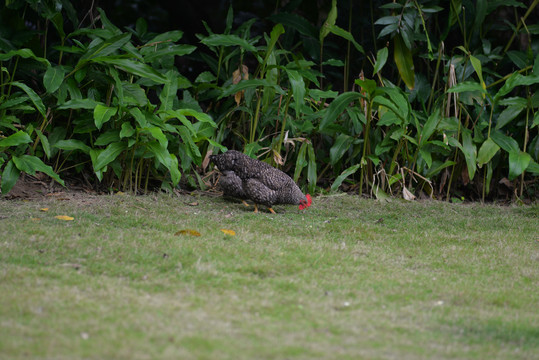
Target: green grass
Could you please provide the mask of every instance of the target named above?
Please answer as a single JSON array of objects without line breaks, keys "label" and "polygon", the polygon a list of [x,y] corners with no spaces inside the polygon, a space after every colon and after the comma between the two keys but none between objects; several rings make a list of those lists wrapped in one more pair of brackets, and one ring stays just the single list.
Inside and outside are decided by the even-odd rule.
[{"label": "green grass", "polygon": [[[254,214],[240,204],[207,197],[127,196],[67,196],[62,200],[50,198],[29,202],[0,200],[0,358],[13,359],[354,359],[538,359],[539,348],[539,208],[449,204],[436,202],[382,203],[350,196],[318,197],[307,211],[301,212],[295,207],[277,207],[278,214]],[[174,235],[185,228],[199,231],[202,236]],[[54,215],[70,215],[76,219],[66,222],[55,219]],[[236,236],[224,235],[219,229],[234,229]]]}]

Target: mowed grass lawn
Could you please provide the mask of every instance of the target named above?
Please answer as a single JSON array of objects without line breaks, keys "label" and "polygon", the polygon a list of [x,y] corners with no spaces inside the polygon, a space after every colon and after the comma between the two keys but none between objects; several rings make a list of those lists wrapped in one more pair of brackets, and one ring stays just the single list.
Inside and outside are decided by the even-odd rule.
[{"label": "mowed grass lawn", "polygon": [[[345,195],[314,198],[312,207],[302,213],[294,206],[275,206],[279,214],[257,213],[239,203],[208,197],[154,195],[137,197],[124,195],[99,196],[66,194],[30,201],[0,200],[0,359],[539,359],[539,206],[524,207],[471,204],[456,205],[432,201],[407,203],[396,200],[384,203]],[[55,215],[71,215],[73,221],[56,220]],[[236,235],[226,235],[221,229],[233,230]]]}]

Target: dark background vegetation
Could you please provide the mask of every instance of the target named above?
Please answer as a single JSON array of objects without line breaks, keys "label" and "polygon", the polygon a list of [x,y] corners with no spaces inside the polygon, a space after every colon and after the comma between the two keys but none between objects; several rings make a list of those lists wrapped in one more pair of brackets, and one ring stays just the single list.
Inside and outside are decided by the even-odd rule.
[{"label": "dark background vegetation", "polygon": [[214,185],[211,169],[205,160],[210,153],[234,147],[282,168],[312,193],[340,190],[381,198],[393,193],[406,197],[425,196],[455,201],[464,199],[529,201],[536,198],[539,148],[539,97],[536,91],[539,82],[538,1],[401,0],[397,1],[306,0],[274,1],[131,1],[5,0],[0,7],[0,63],[3,68],[0,89],[0,169],[3,193],[7,193],[21,175],[42,171],[58,180],[82,181],[93,188],[138,191],[159,188],[205,189]]}]

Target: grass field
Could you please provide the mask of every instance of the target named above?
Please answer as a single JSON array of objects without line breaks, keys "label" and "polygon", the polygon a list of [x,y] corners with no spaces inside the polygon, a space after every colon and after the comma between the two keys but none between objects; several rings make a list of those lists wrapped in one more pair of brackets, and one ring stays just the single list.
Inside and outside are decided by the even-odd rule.
[{"label": "grass field", "polygon": [[[278,214],[256,213],[240,204],[210,197],[152,195],[143,197],[75,195],[67,193],[31,201],[0,200],[0,358],[9,359],[539,359],[539,206],[507,207],[432,202],[382,203],[347,195],[314,198],[312,207],[302,213],[293,206],[276,206]],[[72,221],[58,220],[56,215],[71,215]],[[220,229],[233,230],[235,235],[226,235]]]}]

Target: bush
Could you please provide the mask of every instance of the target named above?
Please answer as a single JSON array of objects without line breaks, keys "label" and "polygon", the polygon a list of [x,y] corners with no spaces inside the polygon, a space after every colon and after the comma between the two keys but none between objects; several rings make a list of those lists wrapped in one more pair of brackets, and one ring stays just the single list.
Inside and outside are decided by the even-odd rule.
[{"label": "bush", "polygon": [[[538,108],[539,56],[531,36],[537,33],[537,27],[526,23],[539,1],[534,1],[527,7],[521,2],[417,1],[371,2],[370,10],[374,23],[365,24],[365,17],[355,17],[354,9],[331,1],[325,22],[319,29],[300,13],[305,4],[288,5],[261,22],[254,18],[235,28],[232,8],[228,11],[223,34],[217,34],[206,24],[207,35],[198,34],[199,45],[179,44],[183,34],[180,30],[151,35],[143,19],[123,32],[111,22],[100,8],[96,22],[80,29],[76,14],[69,1],[52,0],[50,7],[27,0],[1,10],[0,16],[12,20],[0,29],[2,35],[17,29],[17,35],[0,42],[1,79],[0,110],[2,193],[8,192],[22,172],[43,171],[61,183],[60,176],[68,171],[83,174],[91,173],[104,187],[135,191],[156,182],[170,189],[182,180],[193,187],[205,187],[201,177],[207,154],[227,148],[239,148],[289,172],[311,192],[346,190],[383,197],[388,193],[400,193],[409,199],[423,192],[432,197],[485,199],[503,195],[504,187],[520,197],[534,197],[539,164]],[[176,65],[181,58],[202,63],[205,69],[192,80],[181,75]],[[22,4],[34,10],[28,22],[46,30],[42,34],[23,24]],[[516,24],[504,14],[507,10],[523,13]],[[515,36],[528,35],[522,49],[515,46]],[[260,24],[269,24],[268,32],[260,32]],[[338,16],[346,12],[348,20]]]}]

